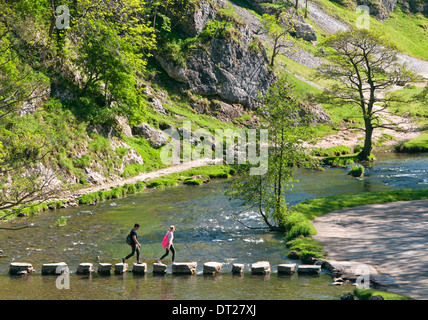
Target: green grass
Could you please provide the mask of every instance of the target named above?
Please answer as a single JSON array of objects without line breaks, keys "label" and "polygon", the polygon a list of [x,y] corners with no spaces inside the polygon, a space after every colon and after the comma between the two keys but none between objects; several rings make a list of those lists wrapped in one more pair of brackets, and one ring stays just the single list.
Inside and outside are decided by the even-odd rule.
[{"label": "green grass", "polygon": [[393,95],[397,97],[402,100],[407,101],[404,103],[392,102],[388,108],[389,111],[395,114],[411,118],[419,127],[423,129],[428,130],[428,109],[425,103],[419,100],[415,99],[417,95],[421,94],[423,87],[410,86],[393,92],[389,93],[389,95]]},{"label": "green grass", "polygon": [[355,288],[354,291],[354,295],[360,300],[368,300],[369,298],[373,296],[380,295],[385,299],[383,300],[416,300],[412,298],[407,296],[394,293],[390,292],[372,289],[361,289]]},{"label": "green grass", "polygon": [[340,146],[336,146],[329,148],[322,148],[316,149],[311,152],[311,155],[322,157],[339,156],[349,154],[353,152],[352,148],[348,146],[338,145]]},{"label": "green grass", "polygon": [[[398,5],[395,10],[390,15],[388,19],[381,22],[374,17],[370,15],[370,29],[376,30],[382,34],[386,35],[390,41],[396,45],[400,51],[409,55],[427,60],[428,60],[428,41],[426,41],[428,35],[428,31],[419,25],[428,25],[428,19],[420,13],[409,16],[405,13],[402,12]],[[356,11],[350,10],[336,3],[326,0],[315,0],[322,8],[325,11],[334,17],[337,17],[349,25],[354,27],[356,21],[360,15]]]},{"label": "green grass", "polygon": [[293,254],[297,254],[302,261],[306,261],[310,258],[324,258],[327,256],[327,252],[324,251],[324,246],[320,243],[310,237],[300,237],[293,240],[287,242],[286,245],[289,250],[289,252],[293,252]]},{"label": "green grass", "polygon": [[314,218],[329,212],[337,210],[365,205],[402,201],[406,201],[428,199],[428,189],[405,189],[403,190],[393,190],[373,192],[351,193],[307,200],[300,203],[295,207],[296,210],[302,213],[309,219],[314,219]]},{"label": "green grass", "polygon": [[65,217],[61,217],[57,219],[55,223],[55,224],[57,227],[61,227],[66,226],[67,222],[67,218]]},{"label": "green grass", "polygon": [[428,133],[425,133],[407,142],[403,143],[400,144],[396,146],[396,150],[400,152],[416,153],[421,152],[428,152]]},{"label": "green grass", "polygon": [[361,177],[364,173],[364,166],[360,165],[362,164],[358,164],[356,165],[351,167],[348,172],[348,175],[355,177]]}]

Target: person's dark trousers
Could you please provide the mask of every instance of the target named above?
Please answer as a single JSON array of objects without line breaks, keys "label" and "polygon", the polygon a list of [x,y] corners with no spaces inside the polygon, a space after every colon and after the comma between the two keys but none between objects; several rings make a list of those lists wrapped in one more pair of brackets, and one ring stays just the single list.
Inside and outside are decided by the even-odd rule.
[{"label": "person's dark trousers", "polygon": [[130,257],[134,256],[135,252],[137,253],[137,261],[141,260],[140,259],[140,250],[138,246],[136,245],[132,245],[131,248],[132,246],[132,251],[129,255],[125,257],[125,260],[129,259]]},{"label": "person's dark trousers", "polygon": [[168,256],[170,250],[172,252],[172,262],[176,261],[175,260],[175,250],[173,245],[171,243],[170,249],[171,250],[166,249],[166,253],[160,258],[160,260],[164,259],[167,255]]}]

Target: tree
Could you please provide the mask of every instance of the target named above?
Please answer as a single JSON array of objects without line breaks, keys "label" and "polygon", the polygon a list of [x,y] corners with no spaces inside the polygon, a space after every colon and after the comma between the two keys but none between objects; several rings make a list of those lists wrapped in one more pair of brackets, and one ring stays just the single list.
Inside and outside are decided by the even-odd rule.
[{"label": "tree", "polygon": [[251,175],[245,172],[239,179],[235,180],[232,186],[226,193],[230,198],[240,199],[251,208],[256,208],[265,224],[268,230],[285,232],[284,224],[287,218],[288,210],[286,200],[286,192],[292,188],[293,176],[295,167],[312,165],[304,152],[303,141],[309,139],[312,135],[312,131],[308,117],[300,117],[301,105],[293,97],[292,89],[287,83],[285,78],[281,78],[271,86],[269,91],[261,97],[262,105],[259,110],[261,122],[261,129],[268,129],[269,152],[268,167],[266,173],[262,175]]},{"label": "tree", "polygon": [[273,50],[271,59],[270,64],[273,68],[276,56],[279,54],[281,49],[286,50],[291,50],[295,43],[286,36],[294,29],[294,24],[292,23],[287,24],[287,27],[284,26],[283,21],[292,18],[285,12],[281,12],[281,14],[277,17],[273,15],[265,14],[263,15],[261,20],[264,32],[268,36],[272,38],[273,42],[272,50]]},{"label": "tree", "polygon": [[325,44],[335,49],[329,55],[329,63],[324,64],[317,68],[317,77],[336,81],[320,95],[320,100],[329,103],[342,106],[356,106],[360,109],[364,124],[365,137],[363,149],[358,156],[360,160],[370,160],[372,148],[372,137],[374,129],[384,127],[391,128],[391,124],[382,123],[381,112],[388,108],[391,102],[400,102],[396,96],[382,94],[395,84],[417,81],[419,77],[412,73],[406,66],[401,64],[397,56],[398,48],[380,35],[370,30],[364,29],[354,29],[332,35],[325,40]]}]

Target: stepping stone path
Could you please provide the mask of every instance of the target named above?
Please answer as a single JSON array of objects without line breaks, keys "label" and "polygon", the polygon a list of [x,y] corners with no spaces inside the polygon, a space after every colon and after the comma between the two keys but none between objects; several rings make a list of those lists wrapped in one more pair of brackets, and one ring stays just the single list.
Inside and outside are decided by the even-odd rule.
[{"label": "stepping stone path", "polygon": [[16,262],[10,264],[9,274],[14,275],[21,275],[30,274],[34,272],[36,272],[35,271],[30,263],[22,263]]},{"label": "stepping stone path", "polygon": [[269,274],[271,272],[270,263],[266,261],[258,261],[260,262],[253,263],[251,267],[252,274],[256,274],[263,275]]},{"label": "stepping stone path", "polygon": [[98,273],[104,275],[110,275],[112,266],[112,264],[108,263],[99,263],[98,266]]},{"label": "stepping stone path", "polygon": [[210,274],[212,275],[220,273],[222,269],[223,265],[223,263],[215,262],[205,262],[203,268],[203,273],[206,274]]},{"label": "stepping stone path", "polygon": [[283,274],[290,275],[295,273],[296,269],[296,264],[280,264],[277,266],[278,274]]},{"label": "stepping stone path", "polygon": [[91,274],[93,271],[93,264],[91,263],[80,263],[78,267],[76,273],[77,274]]},{"label": "stepping stone path", "polygon": [[196,274],[197,262],[189,262],[175,263],[175,261],[172,265],[172,273],[175,274]]},{"label": "stepping stone path", "polygon": [[166,274],[167,269],[167,265],[160,263],[154,263],[153,266],[153,273],[156,274]]},{"label": "stepping stone path", "polygon": [[297,269],[298,274],[317,275],[321,273],[321,266],[319,265],[299,265]]},{"label": "stepping stone path", "polygon": [[145,263],[134,263],[133,266],[132,272],[135,274],[146,274],[147,272],[147,264]]},{"label": "stepping stone path", "polygon": [[64,262],[61,262],[57,263],[43,264],[42,267],[41,271],[42,275],[50,275],[61,274],[64,272],[68,272],[68,267],[66,263]]},{"label": "stepping stone path", "polygon": [[242,274],[244,271],[244,264],[234,263],[232,266],[232,273],[235,274]]},{"label": "stepping stone path", "polygon": [[126,263],[117,263],[116,265],[115,263],[115,268],[114,273],[117,274],[122,274],[127,272],[128,268],[128,264]]}]

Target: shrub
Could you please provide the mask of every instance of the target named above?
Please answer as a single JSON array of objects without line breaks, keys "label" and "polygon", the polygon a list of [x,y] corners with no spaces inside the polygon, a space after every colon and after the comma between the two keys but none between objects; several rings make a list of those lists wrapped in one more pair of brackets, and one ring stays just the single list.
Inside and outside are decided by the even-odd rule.
[{"label": "shrub", "polygon": [[67,223],[67,219],[65,217],[61,217],[57,219],[55,223],[55,224],[57,227],[61,227],[66,226]]},{"label": "shrub", "polygon": [[187,179],[182,183],[186,185],[197,186],[201,185],[205,182],[204,181],[203,179],[195,179],[189,178],[191,179]]},{"label": "shrub", "polygon": [[341,146],[337,146],[325,149],[321,148],[313,151],[312,150],[311,155],[318,156],[326,157],[335,156],[339,156],[349,154],[353,151],[351,147],[347,146],[339,145]]},{"label": "shrub", "polygon": [[304,261],[311,257],[318,258],[323,258],[328,254],[323,250],[324,246],[320,243],[310,237],[301,237],[287,242],[286,245],[290,252],[294,252]]},{"label": "shrub", "polygon": [[286,231],[285,234],[286,241],[291,240],[300,236],[308,236],[316,234],[316,230],[313,226],[311,222],[307,219],[305,215],[297,211],[293,211],[287,214],[286,214],[282,223],[283,226]]},{"label": "shrub", "polygon": [[352,166],[348,172],[348,175],[355,177],[361,177],[364,173],[364,166],[360,165],[362,164],[359,164]]},{"label": "shrub", "polygon": [[89,167],[90,163],[91,160],[89,155],[83,155],[82,157],[78,158],[74,158],[72,161],[74,167],[81,168]]},{"label": "shrub", "polygon": [[155,179],[149,182],[147,185],[148,188],[159,188],[172,186],[177,185],[177,181],[174,179],[162,178],[158,178],[160,179]]}]

